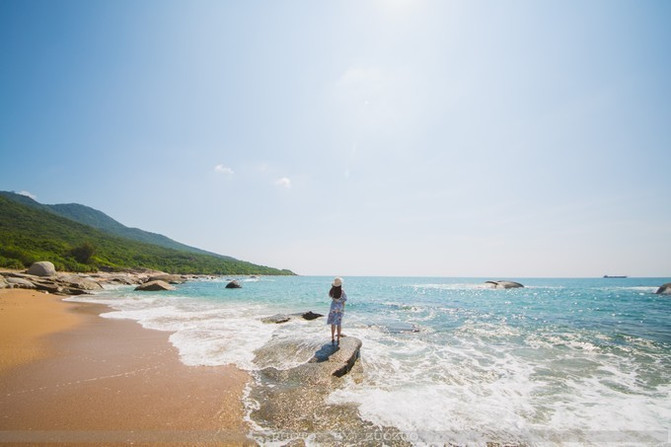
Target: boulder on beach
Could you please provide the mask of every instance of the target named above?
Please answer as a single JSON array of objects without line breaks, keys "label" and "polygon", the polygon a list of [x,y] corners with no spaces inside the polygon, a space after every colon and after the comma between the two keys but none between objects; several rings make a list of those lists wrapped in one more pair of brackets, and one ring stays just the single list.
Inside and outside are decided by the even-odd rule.
[{"label": "boulder on beach", "polygon": [[175,290],[175,287],[163,281],[158,280],[154,281],[150,281],[140,285],[135,288],[135,290],[142,291],[158,291]]},{"label": "boulder on beach", "polygon": [[3,276],[0,275],[0,289],[9,287],[9,285]]},{"label": "boulder on beach", "polygon": [[28,274],[38,276],[52,276],[56,274],[56,270],[54,264],[48,261],[39,261],[41,262],[36,262],[31,265],[27,272]]},{"label": "boulder on beach", "polygon": [[224,287],[227,288],[240,288],[242,287],[240,283],[236,280],[232,280]]},{"label": "boulder on beach", "polygon": [[313,320],[315,319],[323,316],[323,314],[313,313],[315,312],[309,311],[307,312],[302,314],[301,316],[306,320]]},{"label": "boulder on beach", "polygon": [[671,283],[666,283],[659,287],[655,293],[658,294],[671,295]]},{"label": "boulder on beach", "polygon": [[135,276],[131,275],[127,273],[118,274],[110,275],[105,279],[106,282],[119,284],[126,285],[134,285],[140,283],[139,279]]},{"label": "boulder on beach", "polygon": [[149,281],[154,281],[158,280],[166,282],[172,284],[182,284],[186,281],[182,275],[170,274],[160,274],[156,275],[149,276]]},{"label": "boulder on beach", "polygon": [[72,288],[80,289],[85,290],[102,290],[103,288],[100,283],[89,278],[84,277],[77,275],[69,275],[58,279],[63,283],[68,286]]},{"label": "boulder on beach", "polygon": [[500,289],[523,288],[524,286],[521,284],[517,282],[511,281],[505,281],[501,280],[497,281],[493,281],[489,280],[491,281],[486,281],[485,284],[487,284],[491,287],[489,288]]}]

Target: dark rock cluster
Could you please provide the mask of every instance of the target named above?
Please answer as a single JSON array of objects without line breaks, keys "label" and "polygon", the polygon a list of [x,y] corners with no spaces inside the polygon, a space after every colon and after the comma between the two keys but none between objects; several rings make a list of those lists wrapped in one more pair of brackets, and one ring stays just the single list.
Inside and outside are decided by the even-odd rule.
[{"label": "dark rock cluster", "polygon": [[262,322],[267,323],[272,323],[279,324],[288,322],[294,318],[298,317],[302,318],[306,320],[313,320],[325,316],[322,314],[316,313],[309,311],[304,313],[288,314],[277,314],[267,317],[261,319]]}]

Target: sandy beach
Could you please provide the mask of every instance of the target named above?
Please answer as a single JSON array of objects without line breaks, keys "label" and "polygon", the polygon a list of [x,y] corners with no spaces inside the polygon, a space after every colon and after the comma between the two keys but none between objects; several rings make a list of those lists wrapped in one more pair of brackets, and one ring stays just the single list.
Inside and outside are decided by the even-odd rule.
[{"label": "sandy beach", "polygon": [[237,445],[250,443],[243,417],[242,393],[249,375],[231,366],[209,367],[190,367],[181,363],[176,350],[168,341],[169,333],[144,329],[135,322],[100,318],[99,314],[106,310],[105,306],[63,302],[61,298],[33,291],[9,289],[0,291],[0,444],[43,445],[47,444],[108,445],[130,444],[137,445]]}]

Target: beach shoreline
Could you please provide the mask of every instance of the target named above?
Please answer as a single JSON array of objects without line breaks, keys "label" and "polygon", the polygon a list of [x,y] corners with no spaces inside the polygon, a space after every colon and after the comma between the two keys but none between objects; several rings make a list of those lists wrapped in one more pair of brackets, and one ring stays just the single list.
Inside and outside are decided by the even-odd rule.
[{"label": "beach shoreline", "polygon": [[247,373],[233,366],[187,366],[180,361],[178,353],[168,340],[170,333],[143,328],[134,321],[105,319],[98,316],[108,307],[97,304],[63,302],[62,298],[30,290],[4,289],[0,291],[0,350],[2,357],[0,374],[0,443],[40,445],[56,443],[90,445],[134,444],[145,445],[165,444],[176,445],[231,445],[254,444],[247,436],[248,428],[244,420],[243,392],[250,379]]}]

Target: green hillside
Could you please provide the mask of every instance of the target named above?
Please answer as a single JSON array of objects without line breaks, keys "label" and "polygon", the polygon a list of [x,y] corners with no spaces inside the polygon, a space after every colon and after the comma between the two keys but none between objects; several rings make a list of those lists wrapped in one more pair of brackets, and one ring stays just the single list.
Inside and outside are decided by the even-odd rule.
[{"label": "green hillside", "polygon": [[149,268],[172,273],[215,274],[246,274],[291,275],[291,271],[272,268],[237,260],[173,249],[137,241],[106,233],[98,229],[74,221],[37,207],[11,200],[4,195],[0,195],[0,267],[17,268],[27,267],[34,262],[44,260],[53,262],[58,270],[79,271],[114,270],[141,268]]},{"label": "green hillside", "polygon": [[157,245],[168,248],[215,256],[223,259],[234,260],[234,258],[217,254],[186,245],[173,240],[163,235],[125,226],[102,212],[80,204],[73,203],[71,204],[66,204],[46,205],[49,209],[57,214],[75,221],[104,231],[119,236],[138,241]]},{"label": "green hillside", "polygon": [[158,245],[163,247],[203,254],[211,255],[229,260],[237,260],[234,258],[221,255],[196,248],[175,241],[163,235],[146,231],[136,228],[131,228],[124,225],[102,212],[93,208],[83,205],[75,203],[50,205],[42,204],[28,197],[16,193],[4,191],[0,191],[0,196],[4,196],[12,200],[26,205],[35,208],[51,212],[79,223],[99,229],[107,233],[142,242]]}]

